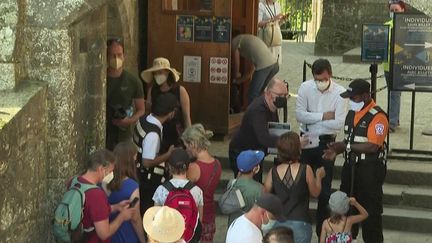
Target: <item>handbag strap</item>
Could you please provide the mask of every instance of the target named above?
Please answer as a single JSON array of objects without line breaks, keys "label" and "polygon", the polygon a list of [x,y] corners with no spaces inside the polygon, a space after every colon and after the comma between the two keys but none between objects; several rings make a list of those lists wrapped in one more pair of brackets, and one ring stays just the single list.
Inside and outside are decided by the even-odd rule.
[{"label": "handbag strap", "polygon": [[204,191],[207,190],[213,180],[214,177],[217,171],[218,164],[218,160],[215,159],[214,164],[215,162],[212,173],[208,182],[206,186]]},{"label": "handbag strap", "polygon": [[266,1],[266,4],[264,5],[271,18],[275,18],[276,16],[276,9],[275,4],[273,4],[274,10],[274,12],[272,12],[270,7],[268,3]]}]

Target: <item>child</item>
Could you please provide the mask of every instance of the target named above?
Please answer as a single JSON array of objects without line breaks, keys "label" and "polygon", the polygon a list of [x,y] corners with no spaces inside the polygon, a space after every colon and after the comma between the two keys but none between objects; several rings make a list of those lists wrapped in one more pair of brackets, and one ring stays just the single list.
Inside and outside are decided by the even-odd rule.
[{"label": "child", "polygon": [[[331,217],[327,219],[323,222],[321,234],[320,239],[320,243],[350,243],[354,240],[352,238],[351,229],[352,225],[359,223],[365,220],[368,216],[368,212],[353,197],[348,198],[345,192],[337,191],[332,193],[329,200],[329,205],[331,212]],[[354,206],[359,212],[359,215],[346,216],[349,209],[350,205]]]}]

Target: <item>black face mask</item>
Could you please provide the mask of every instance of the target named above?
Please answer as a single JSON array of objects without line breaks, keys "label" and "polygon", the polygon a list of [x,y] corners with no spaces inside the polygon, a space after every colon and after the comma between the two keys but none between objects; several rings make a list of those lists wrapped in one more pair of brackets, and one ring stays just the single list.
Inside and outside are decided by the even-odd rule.
[{"label": "black face mask", "polygon": [[274,102],[273,103],[276,107],[277,108],[282,108],[287,105],[287,97],[283,96],[285,97],[277,96]]}]

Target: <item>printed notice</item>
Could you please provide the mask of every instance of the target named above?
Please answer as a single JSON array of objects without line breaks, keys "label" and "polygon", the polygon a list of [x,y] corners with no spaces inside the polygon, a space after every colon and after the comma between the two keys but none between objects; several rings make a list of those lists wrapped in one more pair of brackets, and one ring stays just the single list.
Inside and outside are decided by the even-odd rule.
[{"label": "printed notice", "polygon": [[211,57],[210,60],[210,67],[209,65],[210,71],[210,83],[223,84],[227,84],[228,80],[228,58],[224,57]]},{"label": "printed notice", "polygon": [[193,30],[194,20],[193,16],[189,16],[177,15],[176,18],[176,41],[179,42],[192,42],[194,41],[193,36]]},{"label": "printed notice", "polygon": [[199,56],[184,56],[183,71],[183,81],[188,82],[194,82],[198,83],[201,82],[201,57]]},{"label": "printed notice", "polygon": [[383,61],[387,62],[388,56],[388,49],[389,27],[388,25],[368,24],[364,24],[363,27],[361,55],[362,62],[383,62]]},{"label": "printed notice", "polygon": [[195,41],[211,42],[212,40],[213,25],[212,18],[210,17],[205,17],[198,16],[200,17],[195,17],[194,28],[194,35]]},{"label": "printed notice", "polygon": [[230,41],[231,27],[231,23],[230,18],[226,17],[214,17],[214,22],[213,20],[214,25],[213,34],[213,41],[216,42],[228,42]]}]

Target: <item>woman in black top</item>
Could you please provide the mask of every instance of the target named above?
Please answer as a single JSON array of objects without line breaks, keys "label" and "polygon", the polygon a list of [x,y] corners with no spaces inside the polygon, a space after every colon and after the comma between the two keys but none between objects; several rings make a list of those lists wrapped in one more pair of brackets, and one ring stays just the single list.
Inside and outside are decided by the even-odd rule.
[{"label": "woman in black top", "polygon": [[161,94],[170,92],[176,96],[178,100],[178,109],[176,110],[174,118],[163,125],[163,134],[160,152],[164,152],[168,150],[171,145],[177,146],[181,145],[180,137],[186,127],[191,126],[190,109],[190,101],[189,96],[185,88],[177,83],[180,78],[180,73],[176,71],[176,69],[170,67],[169,59],[159,57],[154,59],[152,67],[142,72],[141,76],[145,82],[152,84],[148,90],[146,102],[146,112],[147,114],[151,113],[152,105],[159,95]]},{"label": "woman in black top", "polygon": [[278,196],[283,203],[286,221],[282,222],[276,222],[274,226],[283,226],[291,228],[294,232],[294,238],[296,243],[308,243],[311,241],[312,233],[311,221],[309,215],[309,196],[318,197],[321,190],[321,180],[325,175],[325,171],[323,167],[319,168],[316,172],[316,179],[310,165],[298,163],[301,153],[301,147],[299,135],[293,132],[289,132],[280,136],[277,143],[278,153],[278,159],[281,164],[272,168],[269,172],[264,183],[265,191],[270,192]]}]

